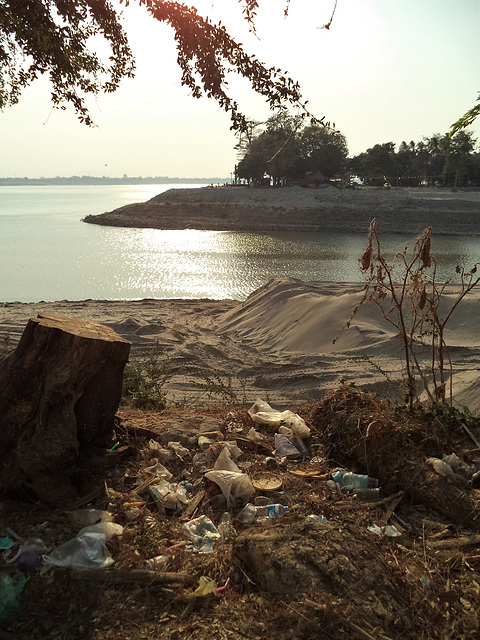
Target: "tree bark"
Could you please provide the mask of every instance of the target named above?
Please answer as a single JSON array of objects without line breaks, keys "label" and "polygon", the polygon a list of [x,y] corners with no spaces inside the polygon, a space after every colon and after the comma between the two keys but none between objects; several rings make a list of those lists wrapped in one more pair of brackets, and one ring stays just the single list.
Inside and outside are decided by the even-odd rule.
[{"label": "tree bark", "polygon": [[0,491],[12,491],[58,506],[65,506],[79,497],[76,474],[76,463],[83,443],[103,447],[111,445],[115,415],[121,396],[123,371],[129,355],[130,343],[116,334],[112,329],[86,320],[41,314],[35,319],[30,319],[16,349],[0,359]]}]

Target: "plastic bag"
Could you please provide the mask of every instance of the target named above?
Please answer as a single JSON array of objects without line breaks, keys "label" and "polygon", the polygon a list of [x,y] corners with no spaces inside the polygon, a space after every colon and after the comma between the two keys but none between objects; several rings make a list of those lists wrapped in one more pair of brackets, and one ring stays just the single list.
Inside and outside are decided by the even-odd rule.
[{"label": "plastic bag", "polygon": [[16,562],[19,570],[27,575],[31,575],[41,566],[43,554],[48,550],[43,541],[39,538],[28,538],[21,546],[15,556],[10,562]]},{"label": "plastic bag", "polygon": [[257,432],[253,426],[249,431],[247,435],[247,438],[257,443],[261,443],[264,441],[264,437],[261,433]]},{"label": "plastic bag", "polygon": [[180,485],[163,481],[157,484],[149,486],[148,491],[157,504],[157,507],[175,510],[181,509],[188,501],[186,488]]},{"label": "plastic bag", "polygon": [[113,518],[111,513],[103,510],[91,509],[80,509],[71,511],[66,514],[70,522],[75,529],[79,529],[83,527],[95,524],[101,522],[111,522]]},{"label": "plastic bag", "polygon": [[145,468],[144,467],[144,472],[149,475],[154,477],[163,478],[168,481],[172,480],[172,475],[160,461],[156,458],[152,458],[150,461],[150,466]]},{"label": "plastic bag", "polygon": [[278,457],[282,458],[288,456],[298,456],[301,454],[298,450],[290,441],[285,435],[275,434],[275,452]]},{"label": "plastic bag", "polygon": [[210,446],[206,452],[205,459],[205,465],[208,467],[212,467],[219,456],[224,449],[228,449],[230,456],[233,461],[237,461],[240,456],[242,452],[240,448],[237,445],[236,441],[224,441],[222,442],[218,442]]},{"label": "plastic bag", "polygon": [[227,508],[229,509],[235,506],[237,500],[242,503],[248,502],[255,490],[249,477],[245,473],[223,470],[214,470],[205,473],[205,477],[219,486],[226,500]]},{"label": "plastic bag", "polygon": [[216,461],[214,465],[214,469],[217,470],[231,471],[232,472],[241,473],[240,469],[232,459],[228,448],[224,448],[221,452]]},{"label": "plastic bag", "polygon": [[403,534],[393,525],[387,525],[381,527],[375,524],[367,527],[367,529],[372,533],[379,536],[384,534],[388,537],[399,537]]},{"label": "plastic bag", "polygon": [[28,579],[23,573],[19,572],[13,576],[10,576],[0,572],[0,623],[6,621],[15,617],[20,609],[19,597]]},{"label": "plastic bag", "polygon": [[201,553],[210,553],[213,551],[212,540],[221,538],[221,536],[214,524],[207,516],[203,515],[184,524],[183,531],[186,536],[195,543],[197,550]]},{"label": "plastic bag", "polygon": [[193,593],[193,596],[198,597],[202,597],[214,592],[216,588],[216,583],[212,579],[208,577],[202,576],[199,580],[199,584],[197,588]]},{"label": "plastic bag", "polygon": [[275,410],[267,403],[259,399],[257,399],[253,406],[247,411],[255,424],[266,424],[272,426],[285,426],[291,429],[292,435],[299,437],[303,439],[309,437],[310,433],[310,429],[301,417],[291,411],[287,410],[282,412]]},{"label": "plastic bag", "polygon": [[43,556],[44,564],[53,566],[68,567],[81,570],[85,569],[104,568],[110,566],[114,561],[108,549],[105,544],[106,535],[98,533],[84,533],[70,540],[56,548],[48,555]]},{"label": "plastic bag", "polygon": [[171,449],[177,457],[183,460],[184,456],[188,455],[190,450],[183,446],[180,442],[174,441],[170,441],[167,445],[168,449]]},{"label": "plastic bag", "polygon": [[91,533],[104,534],[107,540],[111,539],[114,536],[122,535],[124,527],[120,525],[112,522],[102,522],[96,524],[85,527],[79,531],[77,535],[82,535],[86,533]]},{"label": "plastic bag", "polygon": [[158,460],[163,463],[172,460],[174,454],[173,450],[165,448],[158,442],[152,439],[148,443],[148,447],[151,453],[153,453]]},{"label": "plastic bag", "polygon": [[456,476],[451,466],[443,460],[436,458],[429,458],[425,461],[430,464],[439,475],[447,479],[455,480]]}]

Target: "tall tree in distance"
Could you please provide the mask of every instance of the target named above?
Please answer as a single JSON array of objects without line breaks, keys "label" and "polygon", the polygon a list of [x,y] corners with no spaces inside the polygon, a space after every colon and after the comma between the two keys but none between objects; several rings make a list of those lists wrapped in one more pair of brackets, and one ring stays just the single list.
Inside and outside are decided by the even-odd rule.
[{"label": "tall tree in distance", "polygon": [[473,137],[473,133],[461,130],[452,137],[445,136],[442,141],[442,145],[445,158],[445,163],[443,169],[445,177],[452,173],[454,177],[453,183],[453,187],[462,186],[464,177],[466,174],[472,158],[472,153],[475,147],[476,141]]},{"label": "tall tree in distance", "polygon": [[238,165],[238,177],[246,179],[257,179],[267,176],[272,178],[274,184],[279,184],[283,181],[296,180],[305,177],[307,173],[321,172],[326,178],[343,177],[347,163],[348,149],[346,140],[342,133],[327,126],[321,126],[314,122],[306,125],[303,115],[293,116],[283,110],[270,117],[264,125],[264,130],[253,138]]},{"label": "tall tree in distance", "polygon": [[[130,48],[120,12],[114,9],[109,0],[1,0],[0,5],[0,109],[16,104],[23,89],[40,76],[46,74],[51,81],[53,106],[62,108],[72,105],[80,120],[88,125],[93,124],[85,102],[86,95],[115,91],[124,77],[133,77],[135,69],[134,55]],[[234,40],[220,23],[216,24],[198,14],[196,8],[182,3],[163,0],[117,0],[120,5],[137,4],[144,8],[153,19],[168,25],[173,29],[182,84],[189,88],[194,99],[205,96],[216,100],[220,107],[230,114],[233,130],[248,130],[248,122],[237,103],[227,92],[226,75],[231,69],[248,79],[254,91],[263,96],[273,110],[288,103],[307,113],[298,84],[278,68],[266,66]],[[227,0],[232,3],[237,2],[242,6],[245,19],[253,31],[258,0]],[[102,57],[92,47],[93,36],[104,38],[110,53]],[[288,14],[289,0],[285,0],[285,9]]]},{"label": "tall tree in distance", "polygon": [[315,172],[319,171],[328,178],[336,176],[342,176],[345,170],[348,153],[347,143],[345,137],[338,131],[325,127],[321,127],[314,123],[304,128],[300,136],[300,144],[307,171],[311,172]]}]

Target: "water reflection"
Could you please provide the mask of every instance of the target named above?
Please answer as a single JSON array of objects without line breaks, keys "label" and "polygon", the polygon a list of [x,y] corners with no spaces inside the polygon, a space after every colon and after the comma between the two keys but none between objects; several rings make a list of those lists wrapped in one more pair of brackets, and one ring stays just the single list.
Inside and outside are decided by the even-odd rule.
[{"label": "water reflection", "polygon": [[[109,248],[101,255],[105,293],[118,298],[152,297],[219,298],[245,299],[250,293],[273,277],[287,276],[307,280],[344,281],[362,281],[362,275],[358,267],[358,260],[366,246],[366,237],[354,234],[284,233],[264,235],[259,234],[186,230],[182,231],[166,231],[147,229],[103,229],[102,247]],[[457,263],[469,267],[479,258],[479,240],[461,237],[441,237],[433,239],[433,252],[438,262],[438,280],[453,276]],[[381,238],[385,253],[392,257],[412,241],[409,236],[390,235]]]}]

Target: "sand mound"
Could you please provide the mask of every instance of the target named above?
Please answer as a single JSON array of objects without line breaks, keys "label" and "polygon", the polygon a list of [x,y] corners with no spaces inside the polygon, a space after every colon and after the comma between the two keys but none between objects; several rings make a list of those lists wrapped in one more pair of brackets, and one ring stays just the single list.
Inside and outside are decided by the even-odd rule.
[{"label": "sand mound", "polygon": [[289,278],[272,280],[249,296],[240,308],[227,312],[220,321],[221,331],[235,332],[246,341],[270,350],[311,354],[367,351],[387,355],[395,355],[398,350],[394,329],[382,318],[378,309],[371,305],[364,306],[355,317],[349,330],[346,325],[355,307],[362,299],[361,286],[351,285],[332,295],[333,286],[327,283],[305,282]]}]

